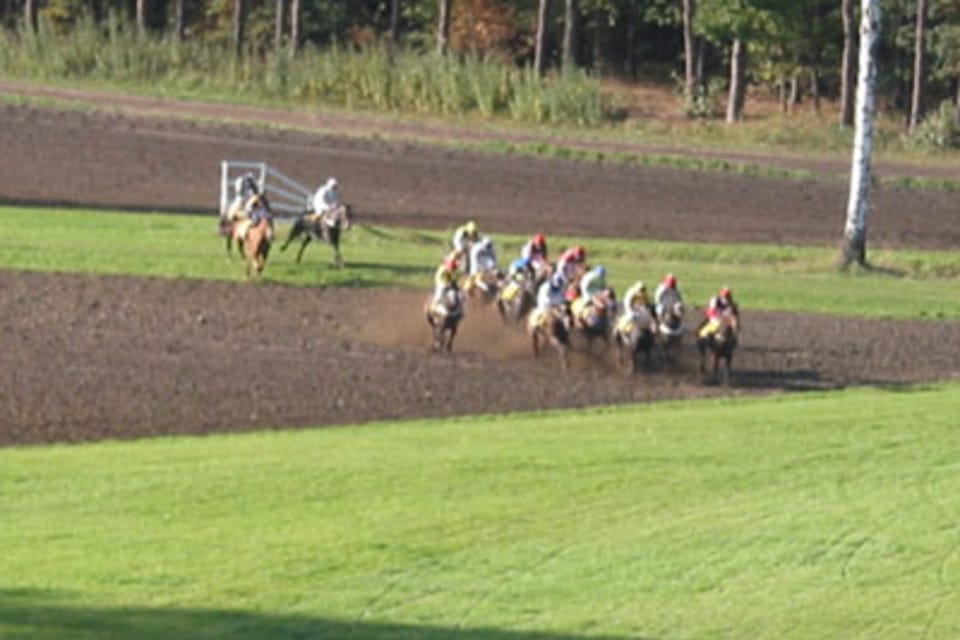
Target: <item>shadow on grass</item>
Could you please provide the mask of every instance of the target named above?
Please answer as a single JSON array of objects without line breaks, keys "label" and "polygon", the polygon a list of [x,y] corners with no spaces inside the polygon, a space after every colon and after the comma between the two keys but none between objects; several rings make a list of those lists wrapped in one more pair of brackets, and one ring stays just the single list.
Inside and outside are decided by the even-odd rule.
[{"label": "shadow on grass", "polygon": [[[277,615],[259,612],[214,609],[127,607],[82,607],[69,604],[65,595],[41,590],[0,590],[0,638],[69,638],[77,640],[120,639],[152,640],[171,639],[211,640],[225,638],[232,640],[278,640],[311,638],[337,640],[393,640],[411,638],[423,640],[572,640],[583,637],[571,634],[527,632],[485,628],[475,629],[337,620],[301,614]],[[616,636],[589,636],[598,640],[626,640]]]}]

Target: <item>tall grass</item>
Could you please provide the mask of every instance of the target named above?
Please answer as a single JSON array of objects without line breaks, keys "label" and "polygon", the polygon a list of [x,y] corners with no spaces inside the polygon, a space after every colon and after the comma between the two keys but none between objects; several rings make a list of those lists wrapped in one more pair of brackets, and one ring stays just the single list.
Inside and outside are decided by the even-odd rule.
[{"label": "tall grass", "polygon": [[109,81],[132,88],[161,87],[169,94],[226,96],[239,94],[266,100],[439,115],[478,115],[542,124],[596,125],[615,116],[610,104],[602,96],[598,82],[581,71],[542,78],[533,72],[481,56],[445,57],[408,50],[392,54],[385,48],[375,46],[357,50],[338,46],[325,49],[308,48],[292,59],[286,51],[263,54],[249,51],[239,61],[231,55],[229,43],[202,43],[139,35],[131,24],[112,17],[101,26],[86,18],[65,32],[43,22],[37,32],[0,33],[0,72],[12,77]]}]

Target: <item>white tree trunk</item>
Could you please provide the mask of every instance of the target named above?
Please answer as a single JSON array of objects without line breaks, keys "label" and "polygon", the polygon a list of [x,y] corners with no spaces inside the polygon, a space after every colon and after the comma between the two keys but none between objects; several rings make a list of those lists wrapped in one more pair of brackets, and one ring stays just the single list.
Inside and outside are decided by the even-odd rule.
[{"label": "white tree trunk", "polygon": [[437,53],[444,56],[447,52],[449,37],[451,17],[451,8],[452,0],[439,0],[438,11],[437,42]]},{"label": "white tree trunk", "polygon": [[855,130],[850,181],[850,186],[841,265],[847,267],[854,261],[861,265],[866,265],[866,240],[868,224],[869,200],[871,181],[871,165],[877,72],[875,53],[880,31],[880,0],[861,0],[862,15],[860,29],[859,69],[856,96],[855,119]]},{"label": "white tree trunk", "polygon": [[915,50],[913,82],[909,123],[909,130],[912,134],[920,122],[923,114],[923,92],[926,70],[925,42],[926,36],[927,0],[917,0],[915,35]]},{"label": "white tree trunk", "polygon": [[745,68],[746,58],[745,45],[742,39],[738,37],[733,40],[731,54],[730,85],[728,93],[728,102],[726,114],[726,123],[731,124],[738,122],[742,119],[745,94]]},{"label": "white tree trunk", "polygon": [[539,0],[538,6],[537,19],[534,66],[537,73],[540,74],[544,73],[545,61],[546,24],[549,5],[549,0]]},{"label": "white tree trunk", "polygon": [[854,0],[842,0],[842,15],[844,38],[841,73],[840,124],[845,127],[853,124],[855,107],[852,88],[855,71],[854,50],[855,46],[854,27],[855,16],[854,5]]}]

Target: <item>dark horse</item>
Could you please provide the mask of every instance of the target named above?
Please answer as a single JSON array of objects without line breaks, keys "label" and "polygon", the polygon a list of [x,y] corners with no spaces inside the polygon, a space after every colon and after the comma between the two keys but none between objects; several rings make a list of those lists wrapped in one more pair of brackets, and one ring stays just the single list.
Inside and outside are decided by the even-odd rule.
[{"label": "dark horse", "polygon": [[711,371],[715,379],[720,374],[720,381],[724,384],[728,384],[733,354],[738,342],[739,322],[738,316],[731,314],[718,318],[705,320],[700,326],[697,336],[697,346],[700,353],[700,374],[707,374],[707,358],[711,357],[712,363]]},{"label": "dark horse", "polygon": [[520,325],[535,304],[536,290],[535,292],[536,283],[531,274],[520,272],[509,279],[506,284],[498,289],[496,301],[499,313],[504,322],[508,324]]},{"label": "dark horse", "polygon": [[527,327],[530,334],[534,357],[539,357],[543,345],[550,344],[558,351],[561,368],[567,370],[567,362],[566,351],[570,344],[569,318],[565,309],[561,306],[555,306],[548,310],[536,309],[527,317]]},{"label": "dark horse", "polygon": [[438,351],[443,350],[448,352],[452,351],[452,345],[464,313],[464,299],[463,294],[457,286],[448,286],[443,292],[440,300],[436,301],[431,297],[427,302],[425,310],[426,319],[433,332],[433,349]]},{"label": "dark horse", "polygon": [[315,239],[329,244],[334,251],[334,262],[337,268],[342,268],[344,263],[340,250],[340,238],[342,230],[349,230],[352,224],[352,210],[349,205],[342,205],[330,211],[319,215],[304,213],[299,214],[293,224],[287,238],[281,248],[283,252],[295,239],[302,238],[300,247],[295,261],[300,262],[305,249],[310,242]]}]

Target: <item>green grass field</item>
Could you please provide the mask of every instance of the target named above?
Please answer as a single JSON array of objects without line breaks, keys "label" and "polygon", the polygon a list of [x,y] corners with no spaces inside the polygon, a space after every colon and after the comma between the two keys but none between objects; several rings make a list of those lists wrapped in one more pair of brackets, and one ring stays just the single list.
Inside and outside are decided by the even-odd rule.
[{"label": "green grass field", "polygon": [[[956,252],[872,251],[869,257],[880,269],[868,272],[838,273],[834,268],[839,249],[829,248],[752,245],[709,245],[609,239],[552,237],[554,252],[574,241],[587,245],[593,262],[607,265],[612,284],[621,292],[638,278],[654,284],[668,271],[676,272],[688,301],[702,305],[723,283],[732,286],[743,308],[902,318],[960,319],[960,256]],[[227,260],[214,216],[130,214],[89,211],[0,207],[4,230],[0,243],[0,268],[239,280],[246,276],[240,259]],[[330,249],[320,245],[308,247],[302,265],[295,264],[293,249],[282,254],[275,245],[263,280],[303,286],[409,287],[430,289],[433,270],[441,259],[450,233],[362,225],[344,235],[344,252],[350,268],[342,271],[330,268]],[[494,234],[504,264],[518,253],[523,237]],[[287,226],[280,224],[277,237],[284,238]]]},{"label": "green grass field", "polygon": [[[958,527],[960,383],[598,408],[576,411],[376,424],[364,427],[0,449],[0,639],[363,639],[488,640],[834,638],[949,640],[960,636],[960,531]],[[887,271],[835,273],[835,249],[662,243],[554,237],[554,246],[580,240],[608,266],[619,289],[638,275],[654,281],[667,269],[679,273],[689,299],[702,300],[722,281],[734,285],[745,308],[806,310],[877,317],[960,318],[960,257],[950,253],[875,251],[870,256]],[[214,217],[1,208],[0,268],[242,281],[242,264],[224,259]],[[427,287],[448,233],[362,226],[346,235],[347,270],[332,270],[327,247],[311,247],[299,267],[290,254],[272,254],[265,280],[294,286]],[[496,236],[506,255],[515,253],[521,238]]]},{"label": "green grass field", "polygon": [[396,424],[350,428],[0,450],[0,577],[0,637],[11,639],[301,638],[559,640],[599,638],[953,639],[960,634],[960,533],[958,526],[960,385],[911,389],[864,390]]}]

